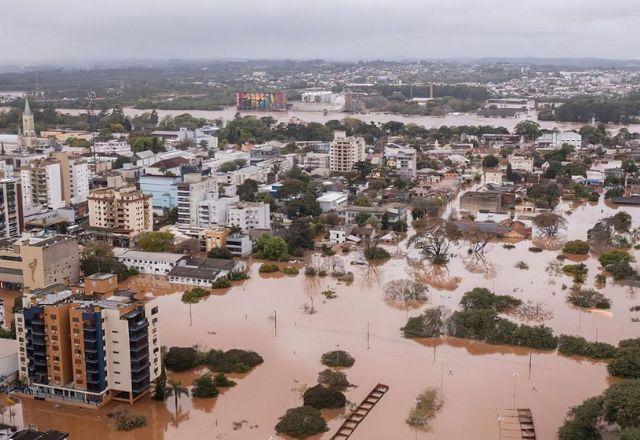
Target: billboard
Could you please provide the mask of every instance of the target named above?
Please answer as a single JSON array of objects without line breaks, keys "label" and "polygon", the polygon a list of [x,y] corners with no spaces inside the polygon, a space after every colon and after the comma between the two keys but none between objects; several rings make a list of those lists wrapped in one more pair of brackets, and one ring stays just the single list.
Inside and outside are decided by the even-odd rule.
[{"label": "billboard", "polygon": [[285,92],[281,91],[275,92],[237,92],[236,97],[236,104],[237,110],[248,111],[248,110],[269,111],[287,111]]}]

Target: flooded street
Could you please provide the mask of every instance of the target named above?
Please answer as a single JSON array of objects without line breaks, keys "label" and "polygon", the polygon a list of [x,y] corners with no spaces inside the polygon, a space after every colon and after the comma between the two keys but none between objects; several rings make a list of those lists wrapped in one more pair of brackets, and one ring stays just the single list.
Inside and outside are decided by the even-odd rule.
[{"label": "flooded street", "polygon": [[[212,400],[180,397],[177,412],[172,397],[162,404],[146,398],[131,409],[148,417],[148,426],[128,433],[117,432],[105,415],[116,403],[97,411],[53,407],[50,403],[26,401],[16,409],[24,423],[69,431],[72,438],[93,439],[268,439],[284,410],[302,404],[301,391],[316,384],[322,352],[344,348],[356,358],[355,366],[345,371],[350,382],[357,386],[346,391],[348,401],[358,404],[378,382],[391,388],[351,437],[357,440],[376,439],[451,438],[498,439],[497,411],[515,406],[532,409],[538,439],[553,439],[569,407],[603,391],[609,382],[605,364],[522,348],[482,344],[452,338],[407,341],[399,332],[408,317],[420,312],[394,309],[383,300],[383,287],[389,280],[413,278],[431,285],[427,307],[442,305],[455,310],[463,292],[482,285],[502,294],[541,301],[554,313],[547,323],[559,334],[564,333],[615,343],[621,339],[639,336],[640,324],[631,322],[630,305],[639,303],[635,290],[608,282],[603,292],[612,300],[611,315],[577,310],[566,303],[562,285],[572,285],[569,276],[549,274],[548,265],[557,261],[558,251],[528,252],[531,242],[520,242],[511,251],[498,242],[490,245],[484,261],[472,261],[463,243],[455,249],[457,254],[445,270],[435,270],[422,262],[407,260],[405,245],[387,247],[394,257],[380,266],[348,266],[356,276],[351,287],[331,279],[281,275],[267,277],[258,273],[259,262],[251,264],[251,278],[191,306],[191,327],[188,305],[181,302],[180,291],[160,277],[139,276],[123,284],[158,296],[160,311],[160,336],[163,345],[222,349],[239,348],[255,350],[264,357],[264,363],[243,377],[233,377],[239,384]],[[433,420],[431,432],[415,432],[404,421],[417,395],[426,387],[442,388],[446,404]],[[603,205],[582,205],[568,217],[568,238],[585,238],[586,230],[601,217],[616,211]],[[347,411],[326,413],[330,431],[320,438],[331,438]],[[585,286],[591,286],[598,271],[598,261],[592,255],[586,262],[590,270]],[[170,378],[189,385],[199,372],[170,374]],[[335,289],[338,298],[327,300],[319,292],[328,288]],[[528,271],[513,267],[520,259],[529,265]],[[627,210],[638,220],[638,207]],[[315,308],[317,313],[307,314],[304,306]],[[562,204],[558,211],[564,212],[571,208]],[[353,259],[353,253],[338,258]]]}]

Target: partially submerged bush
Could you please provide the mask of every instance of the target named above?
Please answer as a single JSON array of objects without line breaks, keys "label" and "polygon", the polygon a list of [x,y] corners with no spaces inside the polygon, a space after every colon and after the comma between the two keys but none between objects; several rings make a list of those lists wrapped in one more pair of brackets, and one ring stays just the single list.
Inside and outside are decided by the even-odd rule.
[{"label": "partially submerged bush", "polygon": [[218,387],[223,388],[227,388],[235,386],[237,383],[234,381],[227,378],[223,373],[216,374],[213,380],[215,386]]},{"label": "partially submerged bush", "polygon": [[203,362],[213,371],[220,373],[246,373],[258,365],[264,362],[263,358],[255,352],[238,349],[232,349],[225,352],[221,350],[211,350],[204,355]]},{"label": "partially submerged bush", "polygon": [[263,358],[258,354],[252,351],[237,349],[232,349],[225,351],[213,349],[206,352],[200,352],[192,347],[171,347],[165,356],[165,366],[172,371],[185,371],[199,365],[207,365],[209,369],[218,373],[246,373],[263,362]]},{"label": "partially submerged bush", "polygon": [[316,276],[317,274],[317,270],[312,266],[306,266],[304,272],[306,276]]},{"label": "partially submerged bush", "polygon": [[392,258],[388,251],[381,247],[377,245],[367,245],[364,251],[364,255],[367,260],[382,260]]},{"label": "partially submerged bush", "polygon": [[335,389],[326,387],[320,384],[317,385],[306,390],[303,395],[304,405],[313,407],[318,409],[339,408],[345,407],[346,399],[343,393]]},{"label": "partially submerged bush", "polygon": [[244,280],[249,279],[249,275],[245,272],[241,271],[232,271],[228,274],[227,278],[231,281],[240,281]]},{"label": "partially submerged bush", "polygon": [[558,352],[566,356],[576,355],[599,359],[607,359],[612,357],[616,353],[616,349],[613,345],[601,342],[591,342],[582,337],[566,335],[561,335],[558,339]]},{"label": "partially submerged bush", "polygon": [[231,283],[229,279],[225,276],[222,276],[218,278],[212,283],[212,288],[215,289],[222,289],[231,287]]},{"label": "partially submerged bush", "polygon": [[529,269],[529,265],[525,262],[523,261],[519,261],[515,264],[515,268],[523,270],[527,270]]},{"label": "partially submerged bush", "polygon": [[572,407],[567,416],[564,423],[558,431],[558,438],[561,440],[566,440],[597,439],[601,438],[597,425],[602,412],[602,397],[598,396],[585,400],[582,404]]},{"label": "partially submerged bush", "polygon": [[309,406],[288,409],[284,416],[281,417],[275,428],[276,432],[287,435],[296,439],[302,439],[328,431],[328,427],[319,410]]},{"label": "partially submerged bush", "polygon": [[498,316],[496,312],[490,309],[470,309],[472,310],[455,311],[447,322],[447,331],[450,336],[481,341],[492,344],[502,344],[524,346],[532,348],[549,350],[557,348],[557,340],[550,328],[543,325],[533,326],[522,324],[517,324]]},{"label": "partially submerged bush", "polygon": [[322,297],[323,296],[327,299],[333,299],[337,298],[337,294],[336,294],[335,290],[331,289],[327,289],[321,292]]},{"label": "partially submerged bush", "polygon": [[355,362],[355,358],[351,356],[348,352],[341,350],[335,350],[323,354],[321,358],[321,364],[331,367],[351,367]]},{"label": "partially submerged bush", "polygon": [[587,266],[583,263],[577,264],[571,264],[563,266],[563,272],[568,275],[572,276],[575,283],[584,283],[586,279],[586,275],[588,274],[588,270]]},{"label": "partially submerged bush", "polygon": [[521,305],[522,301],[509,295],[497,295],[485,288],[480,288],[476,287],[470,291],[465,292],[460,302],[461,306],[466,310],[477,309],[489,309],[499,313],[508,312],[513,310],[517,307]]},{"label": "partially submerged bush", "polygon": [[319,373],[318,378],[318,382],[326,387],[340,391],[344,391],[351,385],[348,381],[345,373],[327,368]]},{"label": "partially submerged bush", "polygon": [[414,408],[412,408],[406,421],[409,425],[426,428],[429,422],[442,407],[444,405],[444,401],[438,394],[437,390],[434,388],[428,388],[421,393],[416,399],[416,404]]},{"label": "partially submerged bush", "polygon": [[202,375],[193,382],[192,396],[198,398],[213,398],[218,396],[219,391],[214,382],[214,381],[209,373],[207,373]]},{"label": "partially submerged bush", "polygon": [[289,266],[291,267],[286,267],[281,270],[284,273],[288,275],[298,275],[300,270],[295,267]]},{"label": "partially submerged bush", "polygon": [[280,270],[278,265],[277,264],[263,263],[259,268],[259,272],[262,273],[274,273],[279,271]]},{"label": "partially submerged bush", "polygon": [[385,287],[385,300],[392,303],[400,304],[425,302],[428,298],[427,293],[429,289],[426,285],[418,282],[406,279],[402,279],[398,280],[393,280],[387,283]]},{"label": "partially submerged bush", "polygon": [[181,298],[182,302],[189,303],[195,303],[199,302],[203,298],[207,297],[211,294],[208,290],[198,287],[193,288],[185,291]]},{"label": "partially submerged bush", "polygon": [[441,336],[444,332],[446,316],[445,318],[446,312],[443,307],[436,307],[438,308],[427,309],[420,315],[416,317],[410,317],[404,327],[401,328],[406,338],[419,338],[436,337]]},{"label": "partially submerged bush", "polygon": [[116,430],[121,431],[130,431],[134,429],[139,428],[146,426],[147,422],[146,417],[138,414],[132,413],[127,409],[115,408],[107,413],[107,417],[112,418],[116,420]]},{"label": "partially submerged bush", "polygon": [[572,254],[583,255],[588,254],[590,250],[590,246],[587,242],[580,240],[574,240],[566,243],[563,248],[563,252],[568,254]]},{"label": "partially submerged bush", "polygon": [[585,289],[573,288],[567,297],[567,301],[578,307],[588,308],[609,309],[611,305],[610,300],[601,293],[593,289]]},{"label": "partially submerged bush", "polygon": [[625,251],[617,251],[613,251],[604,253],[599,257],[599,261],[603,268],[616,280],[623,280],[636,277],[637,275],[635,271],[631,266],[630,263],[634,261],[634,257]]},{"label": "partially submerged bush", "polygon": [[199,353],[194,347],[171,347],[164,357],[164,362],[167,369],[178,372],[185,371],[198,365],[199,359]]},{"label": "partially submerged bush", "polygon": [[629,339],[621,341],[618,346],[618,350],[608,364],[608,372],[613,376],[636,379],[640,379],[640,338],[635,339]]}]

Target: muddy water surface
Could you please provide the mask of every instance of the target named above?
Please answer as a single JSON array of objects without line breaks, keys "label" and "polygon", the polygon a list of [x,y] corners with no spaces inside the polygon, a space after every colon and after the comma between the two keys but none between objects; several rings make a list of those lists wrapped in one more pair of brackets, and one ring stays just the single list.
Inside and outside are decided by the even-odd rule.
[{"label": "muddy water surface", "polygon": [[[382,439],[498,439],[497,410],[515,406],[532,409],[538,436],[542,439],[553,439],[569,407],[605,390],[609,380],[604,363],[563,357],[553,353],[503,346],[494,346],[455,339],[405,340],[399,330],[409,316],[419,313],[390,307],[383,299],[384,284],[393,279],[414,278],[432,285],[429,301],[424,307],[443,305],[454,310],[464,291],[481,285],[502,293],[542,302],[554,313],[546,323],[559,332],[612,342],[640,335],[640,324],[632,323],[629,307],[640,302],[633,289],[609,283],[603,290],[612,301],[611,315],[580,311],[567,305],[562,285],[571,286],[571,278],[548,269],[555,261],[559,251],[529,252],[530,242],[520,242],[511,251],[498,242],[489,246],[484,259],[470,259],[463,244],[455,248],[456,255],[445,269],[434,269],[418,259],[408,259],[404,244],[388,247],[394,257],[382,266],[352,266],[347,263],[354,255],[341,256],[355,275],[355,282],[349,286],[329,278],[308,278],[304,276],[263,276],[258,273],[258,263],[251,264],[251,279],[191,306],[191,326],[188,306],[180,301],[181,289],[166,284],[164,278],[139,276],[128,281],[126,286],[154,293],[160,306],[160,335],[163,345],[229,349],[234,347],[256,350],[266,362],[247,375],[234,378],[239,384],[212,400],[179,397],[177,409],[172,397],[162,404],[146,398],[131,409],[147,416],[149,426],[129,433],[118,433],[105,413],[116,404],[97,411],[57,408],[48,403],[28,401],[16,406],[16,417],[30,424],[69,431],[74,439],[267,439],[275,435],[273,428],[286,409],[301,404],[301,390],[317,382],[321,353],[338,348],[348,350],[357,360],[353,367],[344,371],[355,386],[346,392],[349,401],[357,403],[379,382],[391,388],[352,436],[355,440]],[[430,432],[415,432],[404,421],[417,395],[427,386],[442,389],[446,404],[433,421]],[[576,208],[562,205],[560,211],[573,210],[568,219],[567,238],[585,238],[586,230],[601,216],[616,212],[612,207],[586,205]],[[325,412],[331,431],[317,438],[329,438],[341,423],[345,411]],[[599,268],[594,256],[585,261],[589,268],[587,286],[591,287]],[[201,371],[194,371],[170,376],[188,386]],[[338,298],[327,300],[319,292],[328,288],[335,289]],[[525,261],[530,269],[515,269],[517,261]],[[638,220],[638,209],[629,209]]]}]

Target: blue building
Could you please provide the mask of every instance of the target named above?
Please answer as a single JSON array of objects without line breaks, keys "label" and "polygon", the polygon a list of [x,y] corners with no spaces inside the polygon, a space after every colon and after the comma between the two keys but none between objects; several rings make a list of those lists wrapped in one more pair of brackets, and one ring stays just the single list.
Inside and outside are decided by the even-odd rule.
[{"label": "blue building", "polygon": [[140,190],[147,194],[152,194],[152,204],[154,209],[161,209],[177,207],[177,183],[181,180],[179,176],[166,176],[147,175],[139,177]]}]

